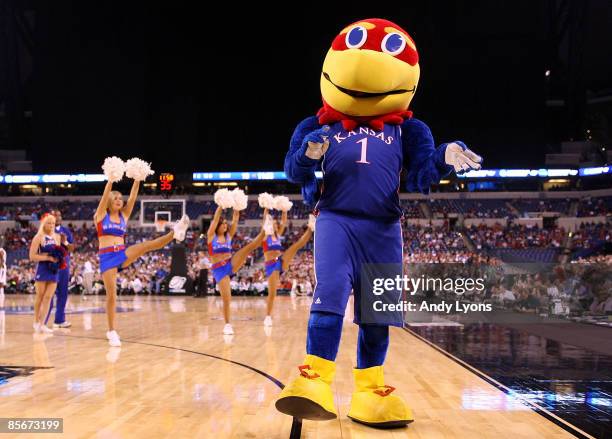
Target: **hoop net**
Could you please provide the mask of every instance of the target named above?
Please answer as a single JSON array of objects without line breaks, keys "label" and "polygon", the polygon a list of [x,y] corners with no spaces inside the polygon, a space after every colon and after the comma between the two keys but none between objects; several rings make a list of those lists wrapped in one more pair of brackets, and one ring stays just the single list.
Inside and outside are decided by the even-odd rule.
[{"label": "hoop net", "polygon": [[164,232],[166,229],[166,228],[168,221],[167,221],[163,219],[156,219],[155,222],[155,228],[158,233]]}]

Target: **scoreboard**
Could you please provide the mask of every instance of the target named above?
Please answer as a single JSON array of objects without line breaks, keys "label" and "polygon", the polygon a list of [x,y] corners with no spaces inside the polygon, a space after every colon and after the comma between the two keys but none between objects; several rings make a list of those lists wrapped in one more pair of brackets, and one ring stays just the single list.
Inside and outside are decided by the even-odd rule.
[{"label": "scoreboard", "polygon": [[158,185],[160,192],[164,195],[171,195],[174,189],[175,178],[174,174],[170,173],[161,173],[159,176],[159,185]]}]

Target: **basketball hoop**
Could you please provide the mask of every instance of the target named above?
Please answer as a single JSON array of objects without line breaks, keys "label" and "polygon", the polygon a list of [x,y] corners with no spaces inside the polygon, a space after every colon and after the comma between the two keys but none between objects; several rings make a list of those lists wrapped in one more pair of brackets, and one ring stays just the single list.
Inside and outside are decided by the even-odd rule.
[{"label": "basketball hoop", "polygon": [[[140,217],[139,222],[141,227],[154,228],[163,231],[163,227],[167,227],[179,220],[186,212],[186,199],[144,199],[140,201]],[[157,224],[161,220],[165,221],[165,224]]]},{"label": "basketball hoop", "polygon": [[160,233],[165,231],[166,229],[166,225],[169,222],[163,219],[156,219],[155,222],[155,227],[157,232]]}]

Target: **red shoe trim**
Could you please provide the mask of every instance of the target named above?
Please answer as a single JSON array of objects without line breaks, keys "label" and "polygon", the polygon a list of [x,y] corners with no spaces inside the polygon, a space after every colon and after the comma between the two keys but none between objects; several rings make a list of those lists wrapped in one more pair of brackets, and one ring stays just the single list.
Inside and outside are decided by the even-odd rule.
[{"label": "red shoe trim", "polygon": [[378,389],[377,389],[373,392],[383,397],[387,396],[393,392],[397,388],[388,385],[384,385],[384,390]]},{"label": "red shoe trim", "polygon": [[307,370],[311,370],[311,366],[307,364],[305,365],[298,366],[299,371],[302,376],[310,379],[314,379],[320,377],[320,375],[316,373],[312,374],[314,375],[310,375],[305,371]]}]

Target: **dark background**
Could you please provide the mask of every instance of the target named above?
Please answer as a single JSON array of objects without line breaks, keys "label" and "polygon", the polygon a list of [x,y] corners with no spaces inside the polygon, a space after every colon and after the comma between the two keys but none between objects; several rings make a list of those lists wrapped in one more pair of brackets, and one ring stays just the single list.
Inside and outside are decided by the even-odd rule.
[{"label": "dark background", "polygon": [[[430,125],[437,142],[460,139],[485,156],[485,167],[543,166],[545,152],[554,152],[562,139],[584,139],[589,127],[602,144],[609,140],[609,102],[588,104],[590,97],[612,95],[612,2],[598,0],[433,2],[427,1],[393,2],[385,6],[339,3],[284,3],[282,7],[262,2],[248,8],[230,2],[203,8],[206,3],[163,2],[162,6],[133,2],[23,2],[0,0],[18,13],[23,13],[32,30],[30,50],[18,49],[6,59],[19,63],[20,91],[17,97],[30,116],[13,124],[9,146],[26,148],[37,172],[98,171],[104,156],[117,155],[127,158],[137,155],[152,161],[157,171],[189,172],[195,170],[281,170],[288,142],[295,125],[320,107],[319,76],[322,62],[334,36],[346,25],[361,18],[378,17],[390,19],[406,29],[415,40],[420,55],[421,79],[412,107],[416,116]],[[13,29],[15,44],[20,44],[19,29]]]}]

